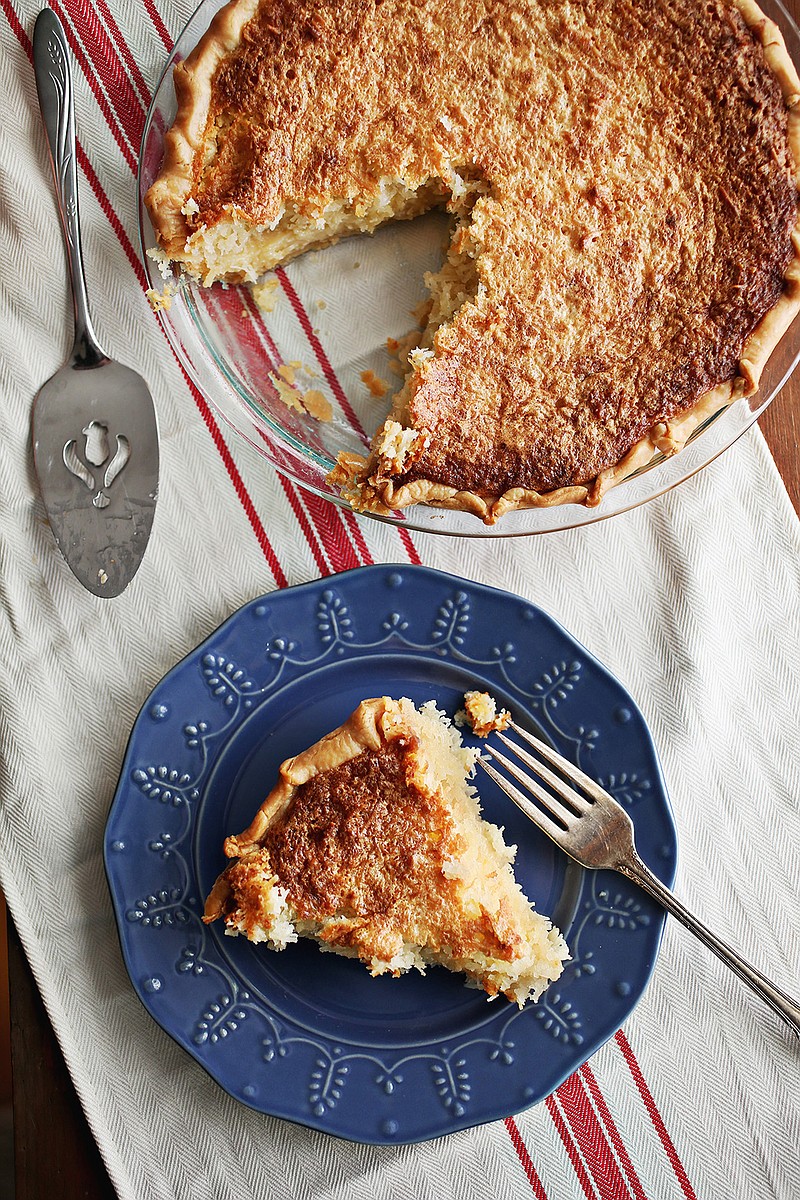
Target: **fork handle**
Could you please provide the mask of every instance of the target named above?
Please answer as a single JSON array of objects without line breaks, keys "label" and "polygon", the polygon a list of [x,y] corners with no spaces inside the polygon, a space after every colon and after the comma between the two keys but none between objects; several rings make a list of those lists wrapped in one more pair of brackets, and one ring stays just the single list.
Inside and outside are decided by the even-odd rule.
[{"label": "fork handle", "polygon": [[82,254],[79,216],[73,88],[68,45],[61,23],[53,11],[46,7],[39,14],[35,24],[33,40],[33,60],[40,108],[46,133],[59,213],[67,255],[75,321],[75,338],[73,358],[76,365],[90,367],[99,365],[106,357],[99,345],[90,318]]},{"label": "fork handle", "polygon": [[800,1004],[786,994],[709,929],[682,904],[670,889],[659,880],[637,856],[616,866],[618,871],[636,883],[681,923],[712,951],[778,1015],[783,1019],[796,1035],[800,1037]]}]

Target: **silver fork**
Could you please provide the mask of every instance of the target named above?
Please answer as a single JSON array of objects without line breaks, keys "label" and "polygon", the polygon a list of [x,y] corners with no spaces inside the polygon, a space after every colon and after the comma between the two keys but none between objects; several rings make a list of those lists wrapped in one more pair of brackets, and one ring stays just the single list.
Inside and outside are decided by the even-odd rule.
[{"label": "silver fork", "polygon": [[800,1004],[787,995],[697,919],[649,869],[641,859],[635,847],[633,825],[627,813],[600,785],[546,744],[511,721],[508,726],[542,758],[558,770],[558,774],[500,731],[496,735],[511,752],[553,790],[546,789],[520,766],[487,742],[483,749],[534,796],[540,807],[482,757],[479,764],[522,811],[565,852],[585,868],[615,870],[638,885],[694,934],[728,966],[800,1036]]}]

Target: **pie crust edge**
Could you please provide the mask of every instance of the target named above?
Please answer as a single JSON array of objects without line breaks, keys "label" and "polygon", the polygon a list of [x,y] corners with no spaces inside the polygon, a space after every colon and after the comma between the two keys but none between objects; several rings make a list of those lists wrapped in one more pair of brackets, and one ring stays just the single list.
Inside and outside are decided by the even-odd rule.
[{"label": "pie crust edge", "polygon": [[291,802],[297,789],[315,776],[329,772],[356,757],[366,750],[377,751],[392,735],[392,715],[400,716],[400,703],[383,696],[361,702],[345,722],[300,753],[284,761],[279,768],[279,780],[259,808],[249,826],[240,834],[226,837],[223,848],[227,858],[241,857],[258,848],[270,827]]}]

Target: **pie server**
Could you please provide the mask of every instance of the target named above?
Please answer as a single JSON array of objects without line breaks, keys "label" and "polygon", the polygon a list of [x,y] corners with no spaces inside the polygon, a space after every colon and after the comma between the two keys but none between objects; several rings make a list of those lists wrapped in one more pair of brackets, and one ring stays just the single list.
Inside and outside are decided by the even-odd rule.
[{"label": "pie server", "polygon": [[47,513],[57,543],[76,578],[97,597],[118,596],[135,575],[146,549],[154,517],[159,477],[158,427],[152,397],[141,376],[108,358],[99,345],[89,315],[80,238],[73,94],[68,47],[62,26],[52,10],[45,8],[37,18],[33,38],[34,66],[40,107],[46,132],[69,268],[75,319],[75,341],[69,361],[41,388],[34,402],[32,425],[34,463]]}]

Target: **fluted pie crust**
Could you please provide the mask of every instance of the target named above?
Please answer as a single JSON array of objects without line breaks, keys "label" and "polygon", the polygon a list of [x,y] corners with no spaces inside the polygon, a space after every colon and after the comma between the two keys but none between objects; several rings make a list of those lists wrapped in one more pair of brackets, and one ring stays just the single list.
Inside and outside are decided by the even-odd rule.
[{"label": "fluted pie crust", "polygon": [[432,284],[432,309],[402,389],[368,456],[342,455],[332,477],[355,507],[384,513],[422,502],[474,512],[489,524],[511,509],[568,503],[597,504],[606,491],[654,456],[678,452],[696,427],[733,400],[756,392],[764,365],[800,308],[800,235],[796,192],[800,183],[800,80],[778,29],[752,0],[580,0],[561,4],[537,0],[448,0],[234,0],[219,12],[193,54],[174,70],[178,115],[167,136],[164,168],[145,198],[159,242],[168,257],[205,283],[249,280],[311,247],[443,204],[455,219],[450,253]]}]

